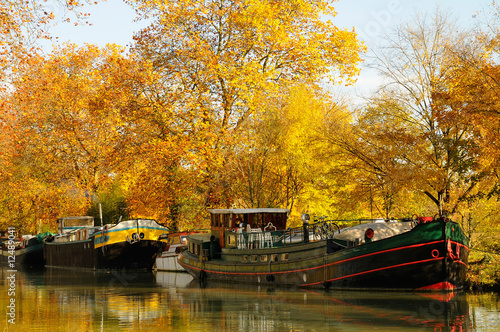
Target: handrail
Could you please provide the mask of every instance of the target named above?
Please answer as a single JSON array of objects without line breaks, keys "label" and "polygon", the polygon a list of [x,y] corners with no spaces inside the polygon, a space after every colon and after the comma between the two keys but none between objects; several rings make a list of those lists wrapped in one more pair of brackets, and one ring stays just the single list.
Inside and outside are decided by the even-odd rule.
[{"label": "handrail", "polygon": [[[282,247],[304,242],[304,227],[291,228],[280,230],[272,230],[268,231],[266,226],[264,230],[258,229],[250,229],[250,231],[245,230],[231,231],[231,233],[236,237],[236,247],[240,249],[258,249]],[[307,226],[309,237],[309,242],[315,242],[333,238],[335,233],[340,233],[340,227],[336,224],[329,221],[324,221],[312,224]]]}]

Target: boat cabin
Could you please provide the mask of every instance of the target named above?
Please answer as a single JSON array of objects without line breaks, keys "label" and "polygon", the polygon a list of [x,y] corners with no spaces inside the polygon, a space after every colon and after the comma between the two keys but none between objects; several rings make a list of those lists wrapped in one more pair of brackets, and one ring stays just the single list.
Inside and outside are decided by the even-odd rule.
[{"label": "boat cabin", "polygon": [[212,240],[218,240],[220,247],[225,247],[224,235],[226,231],[236,231],[242,229],[248,232],[270,230],[281,230],[286,229],[286,224],[288,216],[289,210],[285,209],[271,208],[255,208],[251,209],[212,209],[208,210],[211,216],[211,230]]},{"label": "boat cabin", "polygon": [[57,223],[60,235],[61,234],[75,230],[75,229],[88,228],[94,227],[94,218],[91,216],[80,216],[76,217],[66,217],[57,219]]},{"label": "boat cabin", "polygon": [[88,239],[91,235],[97,231],[97,228],[94,228],[94,218],[91,216],[79,216],[77,217],[66,217],[57,219],[57,224],[59,232],[57,236],[51,238],[46,242],[62,242],[83,241]]}]

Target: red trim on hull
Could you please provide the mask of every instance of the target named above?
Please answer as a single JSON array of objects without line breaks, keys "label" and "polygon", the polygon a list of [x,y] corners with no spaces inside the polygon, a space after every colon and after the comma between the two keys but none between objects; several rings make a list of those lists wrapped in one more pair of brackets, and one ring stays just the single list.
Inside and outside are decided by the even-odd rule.
[{"label": "red trim on hull", "polygon": [[455,244],[459,246],[464,248],[465,249],[469,252],[470,252],[470,249],[466,246],[461,243],[451,240],[450,241],[450,242]]},{"label": "red trim on hull", "polygon": [[[425,260],[410,262],[379,268],[365,271],[336,278],[327,280],[328,282],[335,281],[343,279],[361,275],[380,271],[389,269],[394,268],[411,265],[416,264],[429,262],[444,259],[443,257],[440,257],[436,258]],[[319,282],[307,284],[305,284],[299,285],[304,287],[307,286],[317,285],[323,283],[323,281]]]},{"label": "red trim on hull", "polygon": [[[282,271],[271,272],[271,274],[283,274],[295,272],[301,272],[305,271],[318,269],[327,267],[362,258],[380,254],[410,248],[420,247],[438,243],[442,243],[446,240],[440,240],[436,241],[418,244],[384,250],[371,253],[350,258],[326,264],[324,264],[310,268],[300,269],[296,270]],[[240,275],[256,275],[260,274],[265,275],[270,274],[263,272],[264,273],[253,272],[249,273],[225,272],[220,271],[206,270],[207,272],[223,274]],[[197,270],[201,270],[201,269],[178,261],[181,265]],[[467,266],[466,264],[460,261],[456,262],[463,264]],[[436,259],[441,259],[445,257],[436,257]],[[461,244],[453,241],[451,242],[461,245]],[[419,263],[417,262],[411,262],[410,264]],[[390,268],[389,266],[385,268]]]},{"label": "red trim on hull", "polygon": [[446,291],[454,290],[457,288],[452,284],[448,282],[441,282],[439,283],[438,283],[422,287],[421,287],[416,290],[448,290]]},{"label": "red trim on hull", "polygon": [[[353,257],[342,260],[308,268],[284,271],[258,272],[228,272],[205,269],[198,268],[182,262],[178,260],[179,264],[185,268],[199,271],[203,270],[209,273],[225,275],[273,275],[295,273],[319,269],[351,261],[362,258],[389,252],[398,251],[404,249],[420,247],[445,242],[445,240],[438,240],[435,241],[384,250]],[[445,259],[445,257],[434,257],[431,259],[408,262],[360,272],[355,274],[345,275],[340,277],[327,280],[329,282],[357,276],[380,271],[395,268],[422,263]],[[426,286],[422,288],[418,288],[418,290],[452,290],[457,288],[455,286],[447,282],[442,282],[434,285]],[[300,287],[304,287],[318,285],[325,281],[305,284],[301,284]],[[462,246],[468,250],[466,246],[454,241],[451,242],[461,246]],[[468,265],[458,259],[457,263],[467,266]],[[434,286],[436,288],[425,288]]]},{"label": "red trim on hull", "polygon": [[[319,269],[351,261],[362,258],[376,255],[400,250],[410,248],[420,247],[440,243],[445,243],[444,239],[436,241],[401,247],[384,250],[362,255],[349,258],[342,260],[308,268],[292,270],[271,272],[272,273],[264,272],[261,273],[257,272],[252,272],[248,273],[242,272],[241,273],[235,272],[228,272],[216,271],[207,269],[203,269],[207,272],[219,274],[238,275],[254,275],[283,274],[313,270]],[[201,269],[187,264],[182,262],[178,260],[179,264],[186,267],[200,271]],[[445,257],[439,257],[435,259],[442,259]],[[417,262],[410,262],[409,264],[419,263]],[[384,268],[390,268],[389,266]]]}]

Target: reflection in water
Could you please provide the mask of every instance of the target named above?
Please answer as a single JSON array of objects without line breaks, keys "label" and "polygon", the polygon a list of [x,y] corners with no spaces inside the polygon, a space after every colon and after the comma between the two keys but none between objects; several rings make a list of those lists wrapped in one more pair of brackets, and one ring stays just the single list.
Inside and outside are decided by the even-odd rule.
[{"label": "reflection in water", "polygon": [[294,291],[280,290],[267,290],[256,287],[222,286],[211,285],[191,299],[190,317],[207,317],[220,315],[221,326],[227,330],[239,329],[241,330],[266,331],[270,329],[317,330],[336,330],[363,331],[374,328],[386,331],[392,330],[396,331],[426,329],[442,331],[464,331],[472,329],[465,294],[445,295],[432,294],[351,292],[314,292],[307,290]]},{"label": "reflection in water", "polygon": [[[267,289],[254,286],[215,284],[201,285],[187,274],[162,272],[152,273],[139,273],[127,271],[99,272],[48,269],[42,273],[16,273],[16,325],[3,325],[11,331],[23,331],[37,329],[41,331],[134,331],[138,330],[225,331],[363,331],[370,329],[390,331],[498,331],[500,326],[497,295],[487,294],[476,295],[431,293],[427,294],[405,293],[314,291],[305,290]],[[9,298],[6,285],[6,275],[2,274],[0,297],[0,306],[6,308]]]}]

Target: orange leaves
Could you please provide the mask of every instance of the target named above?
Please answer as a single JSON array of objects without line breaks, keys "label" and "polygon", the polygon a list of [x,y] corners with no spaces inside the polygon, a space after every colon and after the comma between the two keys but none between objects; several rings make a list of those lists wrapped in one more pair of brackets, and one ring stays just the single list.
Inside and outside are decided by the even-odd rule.
[{"label": "orange leaves", "polygon": [[[11,100],[11,110],[19,115],[14,121],[21,146],[20,162],[30,171],[26,172],[30,178],[48,188],[66,188],[68,197],[78,196],[81,208],[89,202],[82,195],[86,192],[93,193],[102,190],[113,181],[117,163],[124,157],[123,148],[133,136],[130,132],[129,124],[122,111],[128,108],[132,100],[138,96],[134,94],[136,87],[134,78],[140,73],[131,61],[122,56],[123,49],[114,45],[101,49],[90,44],[80,48],[73,45],[67,45],[47,57],[33,56],[19,64],[19,78],[14,83],[15,90]],[[58,211],[67,209],[64,202],[59,202]]]},{"label": "orange leaves", "polygon": [[[229,204],[233,199],[229,194],[225,167],[229,158],[238,157],[239,140],[250,126],[257,126],[265,113],[293,87],[304,84],[310,89],[316,89],[319,82],[328,75],[336,82],[347,79],[356,73],[363,48],[354,33],[338,29],[323,19],[324,15],[335,16],[329,1],[313,1],[295,0],[286,2],[261,0],[208,1],[188,0],[160,1],[130,0],[143,14],[152,17],[154,24],[135,35],[136,44],[130,55],[125,56],[122,49],[113,45],[105,47],[65,45],[46,57],[34,54],[18,62],[11,109],[18,117],[12,120],[17,128],[21,157],[16,162],[25,164],[32,173],[33,182],[77,192],[98,192],[121,180],[131,207],[146,214],[175,221],[186,206],[191,212],[207,204]],[[75,11],[83,2],[72,0],[64,4]],[[42,11],[45,23],[54,17],[49,9]],[[69,201],[64,201],[56,209],[64,209]]]}]

